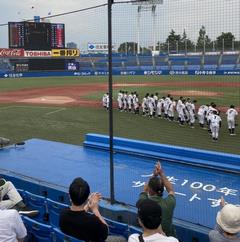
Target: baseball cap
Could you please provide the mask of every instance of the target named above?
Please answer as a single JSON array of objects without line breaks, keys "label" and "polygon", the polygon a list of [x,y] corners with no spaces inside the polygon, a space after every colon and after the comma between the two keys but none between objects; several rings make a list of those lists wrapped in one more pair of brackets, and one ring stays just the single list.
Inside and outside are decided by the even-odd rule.
[{"label": "baseball cap", "polygon": [[216,220],[220,227],[226,232],[233,234],[240,232],[240,207],[232,204],[227,204],[219,211],[217,215]]},{"label": "baseball cap", "polygon": [[138,209],[138,216],[141,221],[146,228],[149,229],[155,229],[159,227],[161,223],[161,219],[162,211],[160,205],[156,202],[150,199],[146,199],[142,200],[139,200],[136,205]]}]

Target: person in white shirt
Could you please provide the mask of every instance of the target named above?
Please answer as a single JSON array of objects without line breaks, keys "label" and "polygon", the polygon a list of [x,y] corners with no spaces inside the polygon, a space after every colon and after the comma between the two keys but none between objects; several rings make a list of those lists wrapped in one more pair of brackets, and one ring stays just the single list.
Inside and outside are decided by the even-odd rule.
[{"label": "person in white shirt", "polygon": [[176,103],[173,99],[171,96],[168,110],[168,117],[170,121],[174,121],[174,112],[176,104]]},{"label": "person in white shirt", "polygon": [[176,109],[176,110],[178,114],[177,121],[181,122],[180,121],[181,118],[180,117],[179,111],[181,110],[179,108],[182,104],[183,97],[181,96],[177,102]]},{"label": "person in white shirt", "polygon": [[129,236],[128,241],[129,242],[178,242],[177,238],[171,237],[167,237],[162,230],[161,225],[161,221],[162,211],[161,206],[159,206],[157,202],[149,199],[143,199],[145,200],[141,200],[137,203],[138,213],[138,221],[140,225],[143,229],[143,233],[141,234],[133,234]]},{"label": "person in white shirt", "polygon": [[219,130],[221,126],[221,122],[222,122],[221,118],[218,114],[218,112],[214,110],[211,115],[210,122],[210,124],[212,136],[213,141],[217,141],[219,136]]},{"label": "person in white shirt", "polygon": [[163,111],[164,113],[164,108],[163,108],[165,97],[163,97],[159,99],[157,105],[157,115],[160,119],[162,116]]},{"label": "person in white shirt", "polygon": [[195,103],[198,101],[194,100],[193,101],[193,102],[189,104],[188,108],[189,114],[190,124],[191,128],[194,128],[195,118],[196,120],[195,115]]},{"label": "person in white shirt", "polygon": [[150,118],[153,118],[155,103],[154,96],[152,93],[148,100],[149,115]]},{"label": "person in white shirt", "polygon": [[179,112],[179,114],[180,122],[179,120],[181,127],[183,125],[186,120],[185,118],[186,114],[185,100],[183,99],[181,103],[178,108]]},{"label": "person in white shirt", "polygon": [[235,129],[236,117],[238,114],[237,110],[235,109],[234,105],[231,105],[229,109],[228,109],[226,113],[227,117],[228,128],[229,130],[230,135],[236,135],[235,133]]},{"label": "person in white shirt", "polygon": [[145,116],[148,112],[148,102],[149,94],[147,93],[143,99],[142,102],[142,115]]},{"label": "person in white shirt", "polygon": [[133,93],[130,93],[128,96],[128,101],[127,99],[128,105],[128,111],[131,112],[132,111],[133,101]]},{"label": "person in white shirt", "polygon": [[139,101],[138,94],[135,94],[135,96],[133,100],[134,113],[137,114],[139,114]]},{"label": "person in white shirt", "polygon": [[123,109],[123,94],[121,90],[118,92],[117,102],[118,100],[118,107],[120,111]]},{"label": "person in white shirt", "polygon": [[27,232],[22,220],[19,214],[16,210],[12,209],[8,209],[4,210],[0,210],[0,241],[17,242],[23,242],[25,237],[27,236]]},{"label": "person in white shirt", "polygon": [[172,95],[168,94],[164,101],[164,107],[163,105],[164,109],[164,115],[167,120],[168,117],[168,112],[169,106],[171,102],[170,98],[171,96]]},{"label": "person in white shirt", "polygon": [[206,105],[201,105],[198,110],[198,118],[200,127],[204,129],[204,125],[207,111],[208,110],[208,106]]},{"label": "person in white shirt", "polygon": [[104,94],[102,98],[102,104],[104,108],[107,108],[107,93],[104,93]]}]

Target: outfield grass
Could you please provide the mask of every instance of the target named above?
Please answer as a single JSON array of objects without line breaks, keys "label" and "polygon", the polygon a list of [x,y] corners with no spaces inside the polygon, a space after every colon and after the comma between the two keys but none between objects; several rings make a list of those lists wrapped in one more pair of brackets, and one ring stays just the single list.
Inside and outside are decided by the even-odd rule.
[{"label": "outfield grass", "polygon": [[[67,108],[60,110],[62,107],[39,106],[8,104],[0,105],[0,113],[1,117],[0,124],[0,136],[8,137],[14,142],[34,138],[39,138],[80,145],[84,139],[84,135],[89,132],[95,132],[103,134],[108,134],[108,113],[103,109],[80,107]],[[128,113],[121,113],[116,110],[114,112],[114,134],[117,136],[158,142],[168,144],[172,144],[220,151],[240,154],[240,127],[237,128],[238,136],[229,136],[226,125],[225,114],[224,119],[223,126],[220,132],[220,139],[218,143],[213,143],[208,133],[198,127],[191,129],[187,126],[181,127],[176,123],[172,123],[163,119],[152,119]],[[88,77],[84,78],[77,77],[73,78],[49,78],[5,79],[0,79],[0,92],[8,90],[15,90],[27,88],[45,87],[84,83],[107,83],[107,77]],[[151,82],[172,81],[189,81],[189,83],[196,81],[209,82],[207,81],[221,82],[225,81],[240,82],[239,77],[221,77],[168,77],[114,77],[114,83],[142,83],[147,81]],[[220,105],[228,105],[232,103],[239,107],[240,105],[240,88],[211,88],[218,92],[224,92],[224,97],[197,99],[205,103],[213,101]],[[162,91],[151,87],[137,87],[136,90],[140,93]],[[100,99],[103,93],[95,93],[87,96],[92,99]],[[131,88],[121,88],[129,91],[134,90]],[[186,89],[192,89],[189,85]],[[211,90],[206,87],[205,90]]]}]

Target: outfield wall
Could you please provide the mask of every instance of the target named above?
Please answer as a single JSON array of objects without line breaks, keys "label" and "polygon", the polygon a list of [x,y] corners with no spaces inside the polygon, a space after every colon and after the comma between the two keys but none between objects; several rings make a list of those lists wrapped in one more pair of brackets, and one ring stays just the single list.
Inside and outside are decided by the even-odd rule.
[{"label": "outfield wall", "polygon": [[[136,75],[151,76],[172,75],[183,75],[210,76],[223,75],[240,76],[240,70],[232,71],[234,70],[190,70],[186,71],[186,70],[182,71],[172,70],[164,70],[154,71],[144,70],[130,71],[132,70],[124,71],[119,71],[113,70],[113,75],[119,76],[132,76]],[[65,71],[54,71],[48,72],[44,71],[38,72],[22,72],[18,73],[12,72],[0,72],[0,78],[17,78],[36,77],[40,77],[61,76],[106,76],[110,73],[107,71],[94,71],[88,70],[90,71],[77,71],[73,72]]]}]

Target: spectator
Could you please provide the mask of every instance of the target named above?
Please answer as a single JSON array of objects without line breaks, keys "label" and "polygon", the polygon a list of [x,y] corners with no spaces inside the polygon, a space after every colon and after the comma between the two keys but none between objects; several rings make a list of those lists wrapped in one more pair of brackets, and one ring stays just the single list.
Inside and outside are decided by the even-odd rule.
[{"label": "spectator", "polygon": [[221,206],[222,204],[222,208],[218,213],[216,219],[217,224],[216,225],[215,229],[210,231],[209,236],[210,242],[240,242],[240,207],[235,205],[229,204],[225,205],[225,201],[222,197]]},{"label": "spectator", "polygon": [[[60,219],[59,224],[60,224],[60,228],[64,233],[77,238],[81,240],[94,242],[103,241],[115,241],[122,242],[126,240],[123,237],[119,236],[108,236],[108,226],[106,222],[99,212],[98,203],[101,198],[101,194],[97,193],[92,193],[89,197],[90,189],[88,183],[84,180],[79,177],[74,179],[70,186],[69,191],[70,198],[72,203],[71,207],[63,210],[60,215]],[[87,213],[89,209],[93,214]]]},{"label": "spectator", "polygon": [[[173,215],[176,203],[175,193],[172,185],[165,176],[162,168],[160,162],[157,162],[154,172],[154,176],[150,178],[149,182],[144,186],[144,191],[140,194],[139,198],[140,200],[150,198],[150,199],[155,201],[158,203],[162,210],[162,228],[164,232],[167,236],[172,236],[176,237],[176,233],[174,227],[172,223]],[[165,198],[163,198],[164,187],[165,187],[167,192],[168,192],[168,196]]]},{"label": "spectator", "polygon": [[6,209],[4,210],[0,210],[0,241],[23,242],[25,237],[27,236],[27,232],[25,227],[19,214],[16,210],[12,209]]},{"label": "spectator", "polygon": [[139,223],[143,229],[143,234],[139,235],[140,234],[133,234],[129,237],[128,242],[151,242],[178,242],[177,238],[171,237],[167,237],[162,230],[161,227],[162,210],[158,203],[150,199],[143,199],[145,200],[141,200],[137,203],[138,211],[138,219]]},{"label": "spectator", "polygon": [[6,209],[15,209],[20,212],[18,213],[20,214],[32,217],[36,216],[39,212],[38,210],[34,210],[27,207],[23,201],[22,197],[20,195],[15,187],[12,183],[12,182],[6,180],[2,178],[0,178],[0,208],[1,210]]}]

